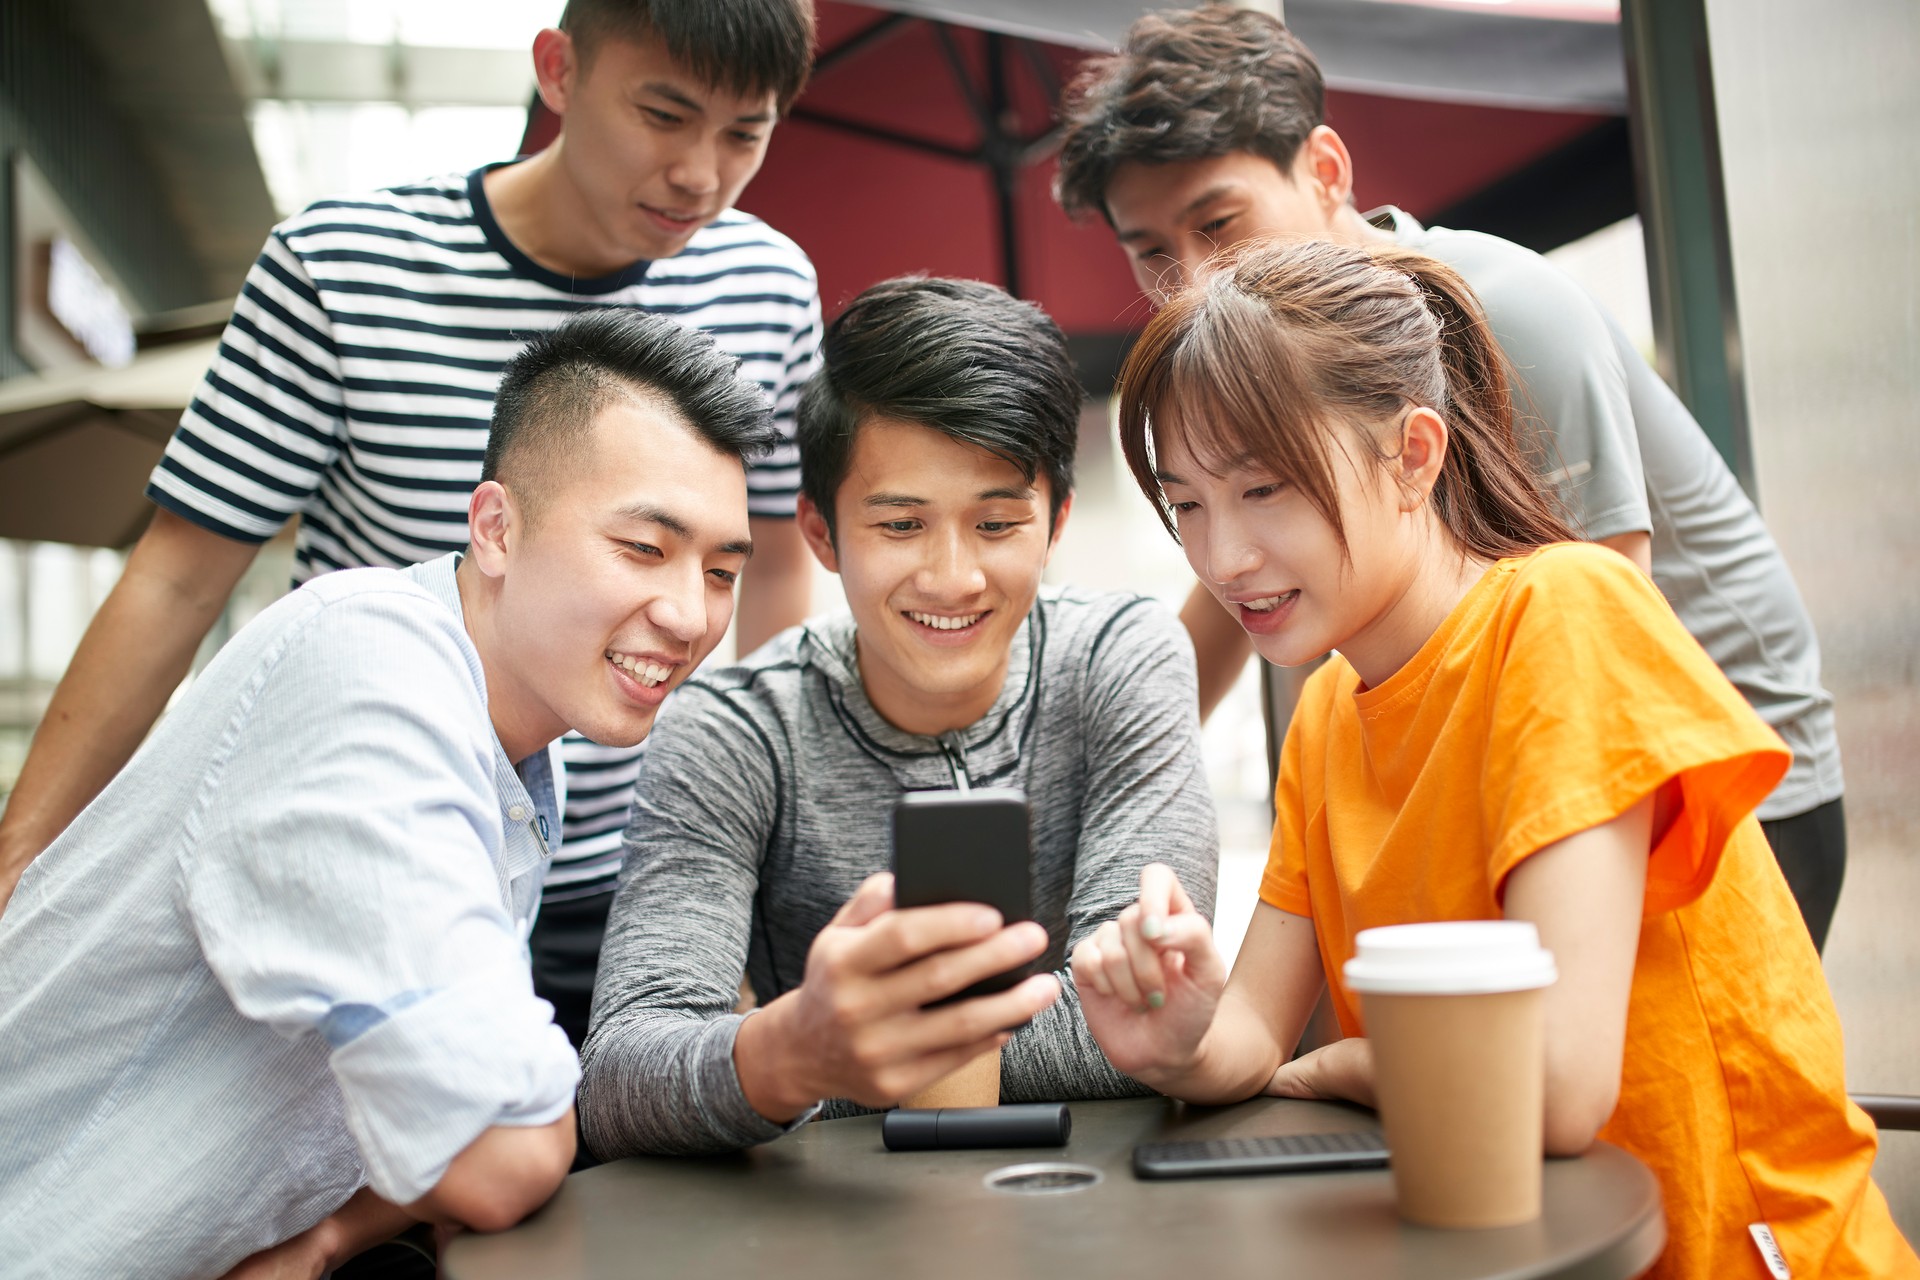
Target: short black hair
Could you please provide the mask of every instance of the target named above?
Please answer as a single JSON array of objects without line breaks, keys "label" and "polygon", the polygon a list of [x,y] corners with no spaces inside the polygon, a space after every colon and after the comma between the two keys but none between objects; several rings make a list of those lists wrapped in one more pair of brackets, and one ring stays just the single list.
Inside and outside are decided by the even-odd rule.
[{"label": "short black hair", "polygon": [[1040,308],[979,281],[911,276],[883,281],[864,290],[829,327],[822,348],[822,365],[803,390],[797,416],[802,490],[834,531],[835,499],[848,470],[857,429],[867,418],[886,417],[930,428],[996,455],[1020,469],[1029,484],[1044,471],[1051,489],[1051,522],[1071,492],[1082,391],[1061,330]]},{"label": "short black hair", "polygon": [[1065,210],[1077,218],[1095,209],[1110,220],[1105,193],[1116,169],[1129,162],[1152,164],[1211,158],[1244,151],[1263,157],[1287,173],[1305,139],[1325,118],[1324,79],[1314,56],[1281,21],[1256,11],[1211,3],[1196,9],[1149,13],[1134,22],[1119,53],[1090,59],[1066,95],[1062,111],[1064,132],[1054,193]]},{"label": "short black hair", "polygon": [[719,349],[710,336],[666,318],[622,307],[585,309],[530,342],[507,363],[497,391],[481,478],[506,482],[531,517],[539,508],[557,462],[582,453],[593,423],[608,404],[629,396],[655,397],[667,403],[696,435],[717,451],[744,461],[773,449],[781,440],[762,389],[740,377],[737,360]]},{"label": "short black hair", "polygon": [[612,37],[634,41],[661,40],[672,59],[708,83],[744,97],[771,92],[782,115],[803,89],[812,71],[816,25],[812,0],[568,0],[558,25],[576,41],[582,66],[590,63],[600,41]]}]

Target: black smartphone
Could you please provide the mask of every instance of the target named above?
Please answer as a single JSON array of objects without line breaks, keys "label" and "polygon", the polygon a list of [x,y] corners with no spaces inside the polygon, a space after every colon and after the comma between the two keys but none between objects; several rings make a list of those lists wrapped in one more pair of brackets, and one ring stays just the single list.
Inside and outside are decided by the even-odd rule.
[{"label": "black smartphone", "polygon": [[1390,1160],[1383,1133],[1377,1129],[1354,1131],[1143,1144],[1133,1149],[1133,1168],[1137,1177],[1148,1179],[1374,1168],[1385,1166]]},{"label": "black smartphone", "polygon": [[[1030,812],[1026,794],[1014,788],[984,788],[964,791],[908,792],[896,802],[893,813],[893,865],[896,906],[903,908],[958,902],[980,902],[997,909],[1008,924],[1032,918]],[[974,984],[939,1004],[1005,990],[1028,976],[1033,966],[1024,965]]]}]

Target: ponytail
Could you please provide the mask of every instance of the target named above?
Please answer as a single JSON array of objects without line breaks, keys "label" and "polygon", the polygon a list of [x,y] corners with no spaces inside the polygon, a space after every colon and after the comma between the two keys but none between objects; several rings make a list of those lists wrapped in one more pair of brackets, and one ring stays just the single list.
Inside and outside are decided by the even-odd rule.
[{"label": "ponytail", "polygon": [[1449,429],[1448,458],[1431,496],[1438,515],[1464,547],[1491,558],[1524,553],[1540,545],[1577,538],[1538,479],[1540,446],[1522,442],[1516,431],[1512,369],[1470,287],[1452,268],[1426,255],[1395,247],[1382,247],[1371,253],[1375,266],[1402,272],[1417,286],[1438,327],[1438,353],[1445,384],[1445,404],[1430,406],[1442,412]]},{"label": "ponytail", "polygon": [[1116,393],[1122,450],[1136,481],[1174,529],[1151,461],[1153,435],[1174,431],[1203,462],[1250,457],[1299,488],[1346,545],[1329,452],[1334,424],[1350,423],[1377,463],[1389,461],[1384,430],[1412,404],[1439,411],[1448,426],[1448,454],[1430,497],[1437,515],[1463,550],[1494,560],[1577,537],[1543,489],[1515,432],[1511,370],[1469,288],[1450,267],[1400,247],[1359,248],[1311,241],[1269,241],[1240,245],[1158,313],[1136,343],[1120,374]]}]

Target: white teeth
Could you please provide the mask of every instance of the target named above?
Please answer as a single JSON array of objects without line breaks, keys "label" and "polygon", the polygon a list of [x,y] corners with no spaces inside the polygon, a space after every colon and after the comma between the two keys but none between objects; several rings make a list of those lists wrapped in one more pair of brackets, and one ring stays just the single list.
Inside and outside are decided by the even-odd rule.
[{"label": "white teeth", "polygon": [[980,613],[960,616],[943,616],[912,611],[908,611],[908,616],[916,622],[935,629],[946,630],[962,629],[978,621],[984,615]]},{"label": "white teeth", "polygon": [[608,651],[606,657],[631,675],[645,687],[655,687],[669,677],[673,669],[671,666],[648,662],[633,657]]},{"label": "white teeth", "polygon": [[1297,594],[1297,589],[1273,596],[1242,602],[1242,607],[1255,612],[1268,612],[1278,607],[1281,603]]}]

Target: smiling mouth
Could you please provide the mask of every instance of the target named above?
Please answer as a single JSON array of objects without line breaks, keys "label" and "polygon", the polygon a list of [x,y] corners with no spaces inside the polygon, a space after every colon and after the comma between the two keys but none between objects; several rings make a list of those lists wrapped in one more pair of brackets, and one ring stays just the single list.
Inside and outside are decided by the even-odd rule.
[{"label": "smiling mouth", "polygon": [[674,667],[607,650],[605,656],[611,663],[625,671],[638,683],[647,688],[653,688],[665,682],[673,672]]},{"label": "smiling mouth", "polygon": [[985,617],[990,610],[960,615],[942,615],[913,611],[903,611],[903,615],[919,625],[940,631],[955,631],[964,629],[975,624]]},{"label": "smiling mouth", "polygon": [[1273,596],[1260,598],[1252,600],[1237,602],[1240,607],[1254,613],[1269,613],[1296,597],[1299,593],[1298,588]]}]

